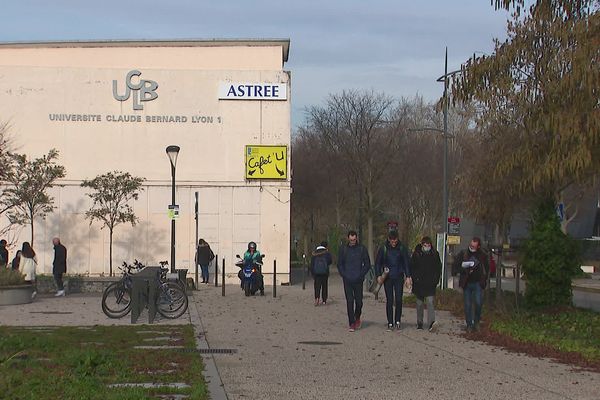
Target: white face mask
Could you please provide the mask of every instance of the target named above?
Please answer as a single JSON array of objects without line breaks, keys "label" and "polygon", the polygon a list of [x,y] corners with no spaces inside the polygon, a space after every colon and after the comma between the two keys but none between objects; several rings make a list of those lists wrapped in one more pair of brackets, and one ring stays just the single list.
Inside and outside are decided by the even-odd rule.
[{"label": "white face mask", "polygon": [[431,245],[422,245],[422,250],[425,252],[429,252],[431,249]]},{"label": "white face mask", "polygon": [[470,246],[469,247],[469,251],[473,253],[477,251],[478,250]]}]

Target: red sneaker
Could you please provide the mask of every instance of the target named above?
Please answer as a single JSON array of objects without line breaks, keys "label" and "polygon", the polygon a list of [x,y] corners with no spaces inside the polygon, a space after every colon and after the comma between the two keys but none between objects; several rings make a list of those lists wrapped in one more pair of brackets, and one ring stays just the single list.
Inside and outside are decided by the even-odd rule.
[{"label": "red sneaker", "polygon": [[354,332],[355,330],[355,323],[351,324],[350,324],[349,328],[349,332]]},{"label": "red sneaker", "polygon": [[361,320],[359,319],[357,319],[354,325],[355,329],[360,329],[361,325]]}]

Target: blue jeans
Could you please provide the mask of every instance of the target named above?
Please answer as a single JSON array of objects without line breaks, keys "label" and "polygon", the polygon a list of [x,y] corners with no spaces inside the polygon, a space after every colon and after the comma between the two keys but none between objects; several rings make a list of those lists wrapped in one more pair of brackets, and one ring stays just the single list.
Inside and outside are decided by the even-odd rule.
[{"label": "blue jeans", "polygon": [[208,282],[209,280],[209,266],[207,265],[200,265],[201,269],[201,274],[203,283],[204,282]]},{"label": "blue jeans", "polygon": [[[404,276],[397,278],[387,278],[384,283],[384,287],[386,298],[386,313],[388,324],[394,324],[394,322],[401,322],[402,312],[403,289],[404,283]],[[394,316],[394,312],[393,308],[395,305],[395,319]]]},{"label": "blue jeans", "polygon": [[[463,290],[464,300],[464,307],[465,317],[466,323],[468,327],[472,327],[476,324],[478,324],[481,318],[482,304],[482,289],[479,282],[473,282],[471,283],[467,283]],[[473,315],[473,306],[475,309],[475,315]]]}]

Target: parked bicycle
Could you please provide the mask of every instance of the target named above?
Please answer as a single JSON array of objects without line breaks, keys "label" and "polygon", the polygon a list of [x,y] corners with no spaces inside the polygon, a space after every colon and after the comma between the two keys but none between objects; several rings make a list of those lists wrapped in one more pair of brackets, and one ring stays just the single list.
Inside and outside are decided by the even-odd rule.
[{"label": "parked bicycle", "polygon": [[[156,278],[156,288],[158,295],[156,296],[155,303],[157,310],[163,317],[170,319],[178,318],[186,312],[188,308],[188,300],[184,285],[177,280],[168,280],[168,273],[167,262],[160,262],[161,266]],[[123,270],[123,276],[121,280],[113,283],[106,288],[103,294],[102,303],[103,312],[110,318],[120,318],[128,314],[131,310],[131,293],[133,285],[133,270],[137,272],[146,267],[135,259],[133,267],[125,262],[119,268]]]},{"label": "parked bicycle", "polygon": [[118,268],[124,272],[121,280],[110,284],[103,292],[102,303],[102,311],[110,318],[120,318],[128,314],[131,309],[131,294],[133,269],[138,271],[144,268],[142,264],[135,260],[134,265],[130,265],[125,262]]}]

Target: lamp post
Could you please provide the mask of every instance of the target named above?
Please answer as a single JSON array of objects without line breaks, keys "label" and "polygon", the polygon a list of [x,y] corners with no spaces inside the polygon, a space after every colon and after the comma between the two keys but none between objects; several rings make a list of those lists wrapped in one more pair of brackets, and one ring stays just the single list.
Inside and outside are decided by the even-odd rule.
[{"label": "lamp post", "polygon": [[443,103],[443,129],[431,127],[412,129],[409,131],[434,131],[442,133],[444,138],[443,145],[443,209],[442,224],[444,239],[444,247],[442,257],[442,289],[447,288],[448,283],[447,256],[448,217],[449,200],[448,191],[448,139],[454,137],[448,134],[448,78],[462,71],[463,70],[456,70],[448,73],[448,53],[446,47],[445,56],[445,66],[444,75],[438,78],[437,82],[444,82]]},{"label": "lamp post", "polygon": [[[175,145],[171,145],[166,148],[166,152],[169,158],[171,166],[172,188],[172,200],[171,205],[175,210],[175,176],[176,166],[179,150],[180,152],[180,147]],[[171,272],[174,273],[175,271],[175,220],[172,216],[171,225]]]}]

